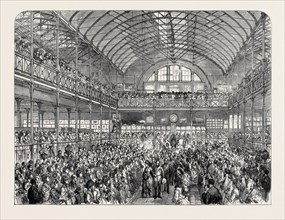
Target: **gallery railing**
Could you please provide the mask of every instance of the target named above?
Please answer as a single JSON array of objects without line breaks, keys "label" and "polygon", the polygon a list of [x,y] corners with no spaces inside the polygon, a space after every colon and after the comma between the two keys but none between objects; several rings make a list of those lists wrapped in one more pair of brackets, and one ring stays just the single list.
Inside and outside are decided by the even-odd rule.
[{"label": "gallery railing", "polygon": [[[35,79],[45,84],[57,87],[57,83],[59,84],[59,88],[67,91],[71,93],[80,95],[85,98],[94,100],[95,101],[100,102],[100,101],[104,104],[114,106],[112,107],[117,107],[117,100],[116,98],[101,91],[95,88],[95,86],[91,83],[82,81],[80,76],[75,77],[68,75],[63,71],[57,71],[53,66],[34,60],[33,63],[33,74]],[[23,76],[30,77],[31,75],[31,67],[32,63],[30,58],[19,53],[15,51],[15,71]]]},{"label": "gallery railing", "polygon": [[229,97],[227,93],[206,92],[186,94],[180,93],[182,94],[165,93],[161,94],[157,93],[152,94],[148,93],[140,92],[130,92],[119,95],[118,108],[151,107],[163,108],[174,107],[185,107],[189,108],[192,107],[196,108],[211,107],[228,107],[228,101]]},{"label": "gallery railing", "polygon": [[98,132],[91,133],[87,131],[81,132],[78,134],[78,138],[76,138],[76,132],[60,133],[57,140],[56,136],[55,129],[45,128],[34,132],[33,139],[31,137],[29,128],[20,129],[16,128],[14,143],[15,149],[15,157],[16,161],[26,161],[27,159],[31,159],[32,154],[34,160],[38,159],[40,156],[39,152],[42,150],[51,149],[55,153],[60,150],[64,153],[66,145],[69,143],[76,152],[81,147],[88,149],[90,149],[92,145],[96,145],[100,143],[116,143],[118,137],[117,133],[111,132],[102,132],[101,134]]},{"label": "gallery railing", "polygon": [[[40,151],[44,151],[49,155],[51,154],[56,155],[59,150],[61,150],[63,155],[65,151],[65,147],[69,144],[72,148],[74,152],[77,152],[79,148],[84,148],[91,151],[92,146],[94,151],[100,142],[100,139],[92,139],[94,140],[82,141],[77,141],[73,140],[71,141],[65,141],[49,143],[41,143],[23,144],[19,144],[15,145],[15,162],[20,162],[27,161],[31,159],[33,154],[33,160],[41,159],[41,155]],[[111,141],[107,138],[102,138],[101,141],[102,144],[107,143],[113,143],[115,142],[115,138],[113,136]]]},{"label": "gallery railing", "polygon": [[51,154],[56,155],[59,150],[61,150],[63,155],[65,148],[68,144],[69,144],[75,152],[77,152],[79,148],[85,148],[89,150],[93,144],[94,145],[99,144],[99,140],[93,140],[91,141],[67,141],[55,143],[45,143],[21,144],[15,145],[15,161],[17,162],[21,162],[25,161],[26,162],[31,159],[31,155],[33,155],[33,160],[41,159],[41,155],[40,151],[44,151],[49,155]]},{"label": "gallery railing", "polygon": [[240,83],[237,90],[229,99],[229,104],[230,106],[238,102],[242,102],[243,99],[246,99],[250,97],[254,94],[258,92],[262,91],[262,89],[270,84],[271,80],[271,65],[269,61],[265,60],[264,63],[260,62],[258,66],[252,71],[248,72],[247,76],[243,79],[241,85]]},{"label": "gallery railing", "polygon": [[242,146],[243,147],[251,148],[252,147],[255,149],[262,149],[262,150],[271,148],[271,131],[269,130],[266,131],[264,138],[264,140],[262,140],[262,134],[261,132],[257,132],[251,133],[250,130],[249,130],[244,133],[242,132],[236,132],[232,133],[231,137],[229,138],[231,145],[238,148]]}]

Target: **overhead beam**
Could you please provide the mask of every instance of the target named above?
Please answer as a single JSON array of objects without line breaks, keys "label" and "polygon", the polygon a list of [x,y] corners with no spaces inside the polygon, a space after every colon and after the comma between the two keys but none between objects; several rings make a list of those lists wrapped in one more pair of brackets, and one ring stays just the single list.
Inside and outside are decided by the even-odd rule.
[{"label": "overhead beam", "polygon": [[[263,16],[262,16],[257,20],[256,20],[255,24],[251,32],[248,36],[248,37],[245,41],[241,48],[240,49],[237,53],[233,62],[235,62],[236,59],[242,55],[242,51],[246,49],[245,48],[248,50],[250,50],[250,47],[248,45],[253,38],[257,30],[261,24],[263,19]],[[229,68],[227,71],[226,69],[226,74],[229,74],[230,70]],[[252,13],[251,15],[253,16]]]},{"label": "overhead beam", "polygon": [[55,11],[52,12],[57,15],[58,15],[60,19],[69,29],[75,33],[77,33],[79,37],[82,41],[86,43],[97,53],[101,55],[101,57],[102,57],[109,62],[111,66],[121,74],[124,74],[122,70],[120,69],[107,57],[90,41],[85,37],[84,37],[82,33],[78,32],[70,23],[71,22],[66,21],[60,14]]}]

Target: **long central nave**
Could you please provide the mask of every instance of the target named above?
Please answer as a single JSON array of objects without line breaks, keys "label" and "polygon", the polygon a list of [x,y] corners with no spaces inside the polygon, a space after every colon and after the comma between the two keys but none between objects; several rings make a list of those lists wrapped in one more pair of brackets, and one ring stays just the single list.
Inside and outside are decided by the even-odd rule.
[{"label": "long central nave", "polygon": [[66,205],[207,205],[248,205],[271,204],[271,25],[269,17],[261,11],[66,11],[22,11],[15,19],[14,85],[15,107],[14,124],[15,204]]}]

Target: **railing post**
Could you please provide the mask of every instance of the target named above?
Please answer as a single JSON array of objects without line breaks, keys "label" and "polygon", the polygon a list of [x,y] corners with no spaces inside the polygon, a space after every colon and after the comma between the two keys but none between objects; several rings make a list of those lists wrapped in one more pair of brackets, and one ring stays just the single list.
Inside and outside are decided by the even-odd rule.
[{"label": "railing post", "polygon": [[[122,129],[120,127],[120,123],[118,110],[118,106],[117,105],[116,112],[116,144],[118,144],[118,133],[120,130],[118,129]],[[120,133],[119,135],[119,140],[120,138]]]},{"label": "railing post", "polygon": [[263,63],[264,65],[265,53],[265,22],[266,14],[262,12],[261,11],[262,23],[262,53]]},{"label": "railing post", "polygon": [[251,97],[251,147],[253,147],[254,139],[254,133],[253,129],[254,127],[253,123],[254,113],[254,97]]},{"label": "railing post", "polygon": [[[118,103],[119,97],[118,100],[116,102],[116,112],[115,110],[116,116],[115,122],[116,124],[116,128],[115,132],[116,132],[115,134],[116,138],[115,136],[116,140],[116,146],[118,143],[118,123],[119,125],[118,121],[119,123],[118,118]],[[116,94],[118,94],[118,73],[116,70]]]},{"label": "railing post", "polygon": [[58,147],[59,133],[59,114],[58,107],[56,104],[54,107],[54,119],[55,123],[56,139],[56,153],[59,149]]},{"label": "railing post", "polygon": [[60,82],[60,66],[59,62],[60,58],[59,49],[59,17],[57,13],[56,18],[56,72],[56,107],[55,105],[56,119],[55,123],[56,131],[56,142],[57,150],[59,150],[59,119],[60,115],[59,108],[60,90],[59,92]]},{"label": "railing post", "polygon": [[190,138],[192,141],[192,115],[193,117],[192,111],[192,107],[190,103],[189,113],[190,121]]},{"label": "railing post", "polygon": [[102,80],[102,56],[100,56],[100,64],[99,75],[100,89],[99,93],[100,109],[100,135],[99,133],[100,144],[102,144],[102,110],[103,112],[102,100],[103,96],[102,98],[102,82],[101,84]]},{"label": "railing post", "polygon": [[265,137],[266,126],[265,123],[265,110],[266,106],[265,104],[266,92],[267,91],[263,90],[262,95],[262,145],[264,149],[266,148]]},{"label": "railing post", "polygon": [[240,109],[239,103],[238,102],[237,109],[237,127],[238,141],[239,143],[239,138],[240,124],[239,126],[240,119],[239,121],[240,115],[240,111],[239,113]]},{"label": "railing post", "polygon": [[99,136],[100,144],[102,144],[102,117],[103,107],[101,103],[101,100],[100,103],[100,132]]},{"label": "railing post", "polygon": [[265,79],[266,63],[265,50],[265,24],[266,14],[262,12],[261,14],[262,18],[262,84],[263,88],[262,95],[262,145],[264,149],[266,148],[265,137],[265,132],[266,128],[265,121],[265,106],[266,108],[265,101],[266,96],[265,83]]},{"label": "railing post", "polygon": [[29,120],[30,112],[30,108],[25,108],[26,112],[26,119],[27,123],[26,127],[29,127]]},{"label": "railing post", "polygon": [[36,102],[38,106],[38,128],[41,128],[41,112],[42,102]]},{"label": "railing post", "polygon": [[207,129],[207,113],[204,114],[205,128],[205,140],[207,137],[207,132],[208,134]]},{"label": "railing post", "polygon": [[265,48],[265,22],[266,14],[262,12],[261,14],[262,18],[262,68],[263,66],[262,71],[262,83],[264,89],[265,83],[265,75],[266,65]]},{"label": "railing post", "polygon": [[75,97],[75,134],[76,138],[75,140],[77,144],[78,140],[78,132],[79,134],[78,129],[78,117],[79,119],[78,114],[79,109],[78,104],[78,97]]},{"label": "railing post", "polygon": [[68,128],[70,128],[71,116],[71,108],[67,108],[67,115],[68,121],[67,119],[68,123]]},{"label": "railing post", "polygon": [[44,126],[44,115],[45,111],[41,111],[41,123],[42,129]]},{"label": "railing post", "polygon": [[81,109],[78,109],[77,113],[78,111],[78,123],[79,121],[78,126],[79,132],[81,129],[81,121],[82,117],[81,119],[81,113],[82,113]]},{"label": "railing post", "polygon": [[89,59],[89,88],[88,86],[89,90],[89,132],[90,132],[89,136],[90,148],[92,144],[92,114],[93,107],[92,109],[92,92],[91,88],[93,79],[91,70],[92,66],[91,50],[90,46],[88,49]]},{"label": "railing post", "polygon": [[15,97],[17,107],[16,111],[17,117],[17,126],[19,127],[23,126],[21,124],[21,102],[23,99],[17,97],[16,99]]},{"label": "railing post", "polygon": [[246,102],[244,98],[243,105],[243,134],[244,146],[246,143],[245,135],[246,129]]},{"label": "railing post", "polygon": [[79,45],[78,39],[78,35],[76,35],[75,38],[75,75],[76,73],[75,80],[75,132],[76,138],[75,143],[76,141],[76,146],[78,149],[78,113],[79,107],[78,94],[79,90],[78,73],[78,43]]},{"label": "railing post", "polygon": [[111,143],[111,125],[112,119],[111,121],[112,113],[112,112],[110,104],[109,105],[109,143]]},{"label": "railing post", "polygon": [[231,111],[232,118],[231,123],[231,128],[232,126],[231,132],[233,135],[234,131],[234,124],[235,114],[234,110],[234,106],[233,104]]},{"label": "railing post", "polygon": [[156,107],[155,103],[156,105],[155,100],[156,100],[154,97],[153,102],[153,148],[155,148],[155,126],[156,112]]},{"label": "railing post", "polygon": [[92,103],[90,99],[89,106],[89,133],[90,131],[89,138],[90,146],[91,148],[92,140]]},{"label": "railing post", "polygon": [[254,53],[255,39],[255,35],[253,32],[252,41],[252,46],[251,50],[252,48],[251,54],[252,52],[252,58],[251,63],[252,61],[251,70],[251,77],[250,81],[251,85],[251,95],[253,92],[253,85],[254,87],[253,83],[253,79],[254,75],[253,76],[254,71],[254,67],[255,61]]},{"label": "railing post", "polygon": [[34,126],[33,122],[34,110],[34,13],[35,12],[31,11],[31,25],[30,29],[31,43],[30,51],[31,65],[30,72],[31,70],[30,93],[30,118],[31,124],[30,122],[31,128],[30,126],[31,136],[31,144],[30,149],[31,155],[31,159],[34,160]]},{"label": "railing post", "polygon": [[230,125],[231,121],[230,120],[231,110],[231,106],[228,106],[227,114],[228,112],[227,116],[228,114],[228,134],[229,136],[231,132],[230,129],[231,125],[230,127],[231,123]]},{"label": "railing post", "polygon": [[237,133],[239,133],[239,104],[238,102],[237,109]]}]

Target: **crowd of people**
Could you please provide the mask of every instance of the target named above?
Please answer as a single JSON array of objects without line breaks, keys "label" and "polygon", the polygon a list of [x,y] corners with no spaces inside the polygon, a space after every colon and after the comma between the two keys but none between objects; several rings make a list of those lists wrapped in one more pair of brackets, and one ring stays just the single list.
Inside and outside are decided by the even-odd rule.
[{"label": "crowd of people", "polygon": [[208,106],[226,106],[228,102],[229,97],[227,93],[203,92],[193,92],[187,91],[189,92],[159,92],[155,93],[135,92],[124,92],[119,94],[119,100],[118,105],[123,107],[124,106],[150,107],[154,105],[158,107],[168,106],[175,107],[189,107],[192,105],[203,106],[207,105]]},{"label": "crowd of people", "polygon": [[[32,144],[30,143],[39,144],[52,144],[57,142],[57,135],[55,131],[53,130],[48,131],[42,130],[34,131],[33,136],[33,142],[31,139],[31,131],[29,130],[20,130],[15,132],[15,144],[16,146],[23,145]],[[100,132],[79,131],[78,134],[78,141],[84,141],[95,140],[99,140],[100,136]],[[73,142],[76,140],[76,136],[75,132],[63,131],[58,133],[58,142]],[[102,139],[108,139],[110,133],[106,132],[102,132]]]},{"label": "crowd of people", "polygon": [[91,147],[92,151],[85,148],[80,148],[75,152],[69,144],[66,148],[64,152],[58,151],[56,155],[49,155],[45,158],[39,159],[35,163],[31,160],[27,162],[17,163],[15,169],[15,203],[18,204],[82,204],[126,204],[131,195],[138,191],[141,175],[141,165],[138,159],[140,158],[140,151],[135,149],[134,146],[117,146],[110,144],[104,144]]},{"label": "crowd of people", "polygon": [[[117,95],[115,91],[115,87],[114,85],[110,85],[106,83],[100,83],[98,79],[99,79],[99,74],[98,72],[94,72],[92,73],[94,80],[79,71],[77,71],[72,67],[61,59],[60,58],[59,64],[60,72],[62,76],[69,77],[78,81],[79,82],[83,83],[83,85],[87,85],[84,87],[89,87],[89,83],[91,83],[94,88],[99,91],[114,98],[117,98]],[[51,52],[41,47],[35,47],[34,50],[33,58],[39,62],[40,64],[44,64],[54,68],[56,67],[56,56]],[[20,36],[16,36],[15,39],[15,47],[16,51],[24,55],[29,56],[30,54],[30,46],[31,44],[28,39],[24,38]]]},{"label": "crowd of people", "polygon": [[[205,130],[201,130],[199,131],[176,131],[175,134],[175,140],[179,145],[183,145],[184,148],[186,144],[191,144],[195,142],[196,141],[205,142],[205,140],[209,140],[213,141],[220,140],[227,141],[228,139],[227,132],[223,131],[208,131],[207,134]],[[128,131],[121,133],[120,137],[123,139],[132,139],[137,141],[135,142],[142,141],[140,140],[145,141],[147,138],[152,140],[153,138],[153,131],[149,130],[151,131],[142,131],[132,132]],[[166,140],[170,140],[172,135],[172,131],[156,131],[155,134],[157,142],[159,142],[159,146],[163,144]]]},{"label": "crowd of people", "polygon": [[229,137],[231,145],[238,146],[244,145],[246,143],[254,143],[255,145],[264,146],[271,146],[271,129],[268,127],[266,127],[264,135],[264,140],[262,140],[262,137],[263,133],[260,129],[260,131],[254,131],[253,133],[249,130],[248,130],[245,132],[233,132]]},{"label": "crowd of people", "polygon": [[231,148],[227,142],[208,140],[203,142],[185,141],[185,144],[181,144],[175,134],[161,134],[155,136],[157,146],[153,146],[153,133],[144,131],[140,135],[132,136],[129,141],[123,139],[117,144],[106,143],[94,145],[89,148],[81,148],[75,149],[69,144],[63,150],[45,155],[34,162],[30,160],[15,164],[15,204],[129,204],[135,196],[160,198],[165,193],[169,193],[170,186],[174,186],[173,203],[178,204],[190,204],[190,187],[198,187],[201,198],[202,204],[264,204],[270,202],[271,168],[270,155],[266,150],[249,152],[246,148]]},{"label": "crowd of people", "polygon": [[182,91],[174,92],[176,91],[168,92],[164,92],[162,91],[153,93],[141,92],[135,92],[129,91],[131,92],[123,92],[119,93],[119,98],[127,98],[125,99],[134,98],[140,98],[159,99],[169,99],[167,98],[176,99],[205,99],[218,96],[224,96],[228,97],[229,94],[225,93],[217,92],[208,91],[210,92],[204,91],[199,91],[195,92],[187,91]]}]

